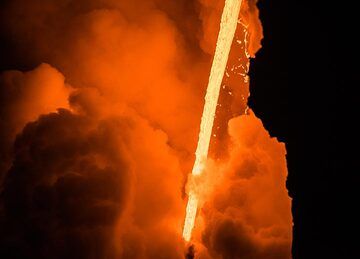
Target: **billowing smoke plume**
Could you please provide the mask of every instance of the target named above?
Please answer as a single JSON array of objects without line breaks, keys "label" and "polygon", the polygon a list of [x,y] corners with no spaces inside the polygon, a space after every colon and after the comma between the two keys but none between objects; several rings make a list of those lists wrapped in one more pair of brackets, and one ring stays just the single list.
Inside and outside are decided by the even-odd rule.
[{"label": "billowing smoke plume", "polygon": [[263,127],[261,121],[252,114],[245,116],[236,117],[229,122],[229,132],[231,139],[229,158],[225,161],[213,163],[209,167],[204,190],[204,204],[200,216],[202,224],[198,226],[196,238],[202,247],[199,252],[201,258],[290,258],[291,228],[291,219],[290,204],[285,187],[286,174],[285,149],[284,145],[280,145],[275,139],[271,139]]},{"label": "billowing smoke plume", "polygon": [[12,160],[12,146],[16,136],[28,122],[36,120],[40,114],[44,114],[55,111],[58,108],[67,108],[69,104],[67,100],[70,92],[70,87],[65,85],[64,80],[64,76],[54,68],[46,64],[42,64],[32,71],[24,73],[17,71],[7,71],[0,74],[0,117],[1,115],[0,125],[1,129],[0,134],[0,183]]},{"label": "billowing smoke plume", "polygon": [[[9,250],[14,251],[22,257],[29,255],[46,258],[115,258],[120,255],[124,258],[133,258],[135,252],[142,258],[150,258],[158,252],[172,258],[180,257],[182,249],[176,232],[182,222],[176,216],[181,213],[182,206],[181,191],[181,180],[182,176],[178,161],[167,144],[167,136],[162,132],[154,129],[144,120],[131,111],[124,108],[123,112],[114,115],[96,114],[86,110],[76,113],[61,109],[57,112],[42,116],[35,122],[29,123],[15,142],[15,157],[4,183],[3,199],[6,216],[5,240],[2,244]],[[83,98],[96,103],[86,105],[102,104],[101,98],[92,93],[88,93],[92,97],[75,95],[72,99],[74,105],[80,105]],[[164,233],[169,239],[154,238],[155,233]]]},{"label": "billowing smoke plume", "polygon": [[[137,1],[97,0],[75,1],[16,0],[2,2],[0,12],[0,34],[2,42],[0,66],[5,71],[0,74],[1,107],[0,224],[0,258],[184,258],[186,247],[181,237],[185,208],[185,181],[193,162],[205,89],[218,30],[223,2],[213,0],[186,1],[145,0]],[[289,204],[284,185],[285,169],[284,148],[266,134],[260,122],[251,116],[238,116],[223,128],[231,138],[224,148],[229,156],[211,163],[221,177],[216,185],[211,177],[195,235],[195,258],[285,258],[289,255],[290,229]],[[242,13],[243,22],[249,26],[249,51],[252,56],[260,46],[261,28],[254,1],[246,1]],[[247,85],[242,83],[242,93],[248,93]]]}]

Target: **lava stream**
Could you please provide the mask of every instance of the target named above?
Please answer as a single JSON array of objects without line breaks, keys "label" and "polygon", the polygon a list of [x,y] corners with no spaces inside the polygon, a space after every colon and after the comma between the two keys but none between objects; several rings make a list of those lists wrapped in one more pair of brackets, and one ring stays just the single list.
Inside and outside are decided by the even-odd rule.
[{"label": "lava stream", "polygon": [[[204,108],[201,120],[199,137],[195,154],[195,160],[191,175],[197,176],[201,175],[204,169],[207,158],[211,136],[220,89],[232,43],[236,29],[242,0],[225,0],[225,4],[221,19],[219,35],[218,36],[215,53],[209,78],[205,100]],[[194,226],[198,203],[198,197],[195,189],[191,189],[189,192],[188,202],[186,210],[186,214],[183,231],[183,237],[186,241],[190,241],[192,230]]]}]

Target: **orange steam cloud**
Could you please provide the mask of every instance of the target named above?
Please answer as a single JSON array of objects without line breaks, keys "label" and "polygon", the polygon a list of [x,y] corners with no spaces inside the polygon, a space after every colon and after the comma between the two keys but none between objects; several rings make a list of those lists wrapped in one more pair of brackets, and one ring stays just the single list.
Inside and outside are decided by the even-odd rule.
[{"label": "orange steam cloud", "polygon": [[0,136],[0,153],[1,157],[0,166],[0,182],[11,162],[11,151],[13,142],[16,136],[24,127],[29,121],[33,121],[37,119],[39,115],[55,111],[59,108],[67,108],[68,104],[67,100],[70,93],[70,86],[66,85],[64,81],[64,76],[54,68],[47,64],[42,64],[32,71],[23,73],[18,71],[7,71],[0,74],[0,97],[1,105],[0,110],[1,118],[0,125],[1,129]]},{"label": "orange steam cloud", "polygon": [[229,133],[231,140],[229,155],[228,159],[218,162],[214,161],[209,164],[207,179],[203,191],[204,203],[203,208],[199,216],[201,223],[195,235],[200,245],[199,258],[290,258],[291,236],[291,218],[290,203],[285,186],[286,174],[285,147],[274,139],[265,131],[261,122],[251,113],[250,115],[236,117],[229,122]]},{"label": "orange steam cloud", "polygon": [[[219,26],[223,2],[209,0],[191,1],[164,1],[160,0],[124,1],[105,0],[73,1],[16,0],[4,2],[0,12],[1,35],[13,49],[9,54],[9,67],[28,72],[10,71],[1,73],[1,147],[1,195],[0,223],[2,227],[0,257],[46,258],[183,258],[185,247],[181,236],[185,207],[186,176],[192,167],[205,90]],[[244,113],[249,84],[230,81],[228,85],[234,92],[235,97],[229,101],[231,117],[219,117],[220,130],[229,140],[219,144],[226,155],[210,162],[208,185],[204,190],[204,205],[196,231],[195,252],[197,258],[253,258],[287,258],[289,254],[291,221],[289,203],[284,184],[286,172],[283,146],[269,137],[259,121],[253,115],[236,117],[228,123],[230,118]],[[241,16],[249,31],[249,51],[252,57],[260,46],[261,26],[254,1],[246,1]],[[240,52],[232,52],[229,60],[236,59]],[[225,107],[227,101],[220,98]]]}]

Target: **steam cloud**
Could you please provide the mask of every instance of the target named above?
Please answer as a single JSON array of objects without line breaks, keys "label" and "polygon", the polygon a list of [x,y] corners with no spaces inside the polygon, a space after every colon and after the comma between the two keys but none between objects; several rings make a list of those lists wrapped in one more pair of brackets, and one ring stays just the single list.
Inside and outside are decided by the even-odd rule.
[{"label": "steam cloud", "polygon": [[[185,208],[185,182],[192,165],[207,78],[215,43],[222,6],[218,0],[185,1],[145,0],[140,1],[90,0],[75,1],[15,0],[1,3],[0,34],[3,41],[1,67],[8,70],[0,75],[1,88],[0,177],[0,258],[184,258],[185,246],[181,237]],[[210,185],[195,235],[195,258],[289,258],[291,221],[289,203],[285,189],[285,148],[269,137],[258,120],[251,115],[237,117],[230,121],[228,131],[231,140],[228,146],[228,157],[212,163],[221,179],[215,185],[214,176],[210,177]],[[260,46],[261,28],[254,1],[248,1],[242,11],[244,19],[249,23],[250,37],[249,51],[253,55]]]},{"label": "steam cloud", "polygon": [[[247,116],[236,117],[229,122],[229,133],[231,137],[230,154],[228,159],[222,163],[217,162],[212,165],[207,176],[209,179],[205,186],[212,186],[211,194],[206,194],[207,200],[203,206],[202,216],[203,226],[198,228],[197,237],[205,248],[202,252],[200,248],[200,258],[290,258],[291,223],[290,202],[285,188],[278,185],[284,184],[286,177],[285,147],[269,137],[260,120],[251,114]],[[210,192],[207,188],[204,192]]]}]

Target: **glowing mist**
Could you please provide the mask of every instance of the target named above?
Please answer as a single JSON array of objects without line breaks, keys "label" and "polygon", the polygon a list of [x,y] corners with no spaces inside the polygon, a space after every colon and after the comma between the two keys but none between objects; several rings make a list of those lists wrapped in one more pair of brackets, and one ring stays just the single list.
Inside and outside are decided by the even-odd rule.
[{"label": "glowing mist", "polygon": [[[201,120],[199,136],[196,152],[195,153],[196,157],[192,171],[192,175],[197,176],[201,175],[204,169],[207,158],[214,120],[218,100],[222,81],[227,63],[230,50],[232,44],[236,29],[242,0],[226,0],[221,19],[220,29],[217,41],[215,53],[209,78],[205,100],[204,108]],[[193,227],[194,227],[198,204],[198,198],[196,190],[190,190],[189,194],[183,231],[183,237],[186,241],[190,241]]]}]

